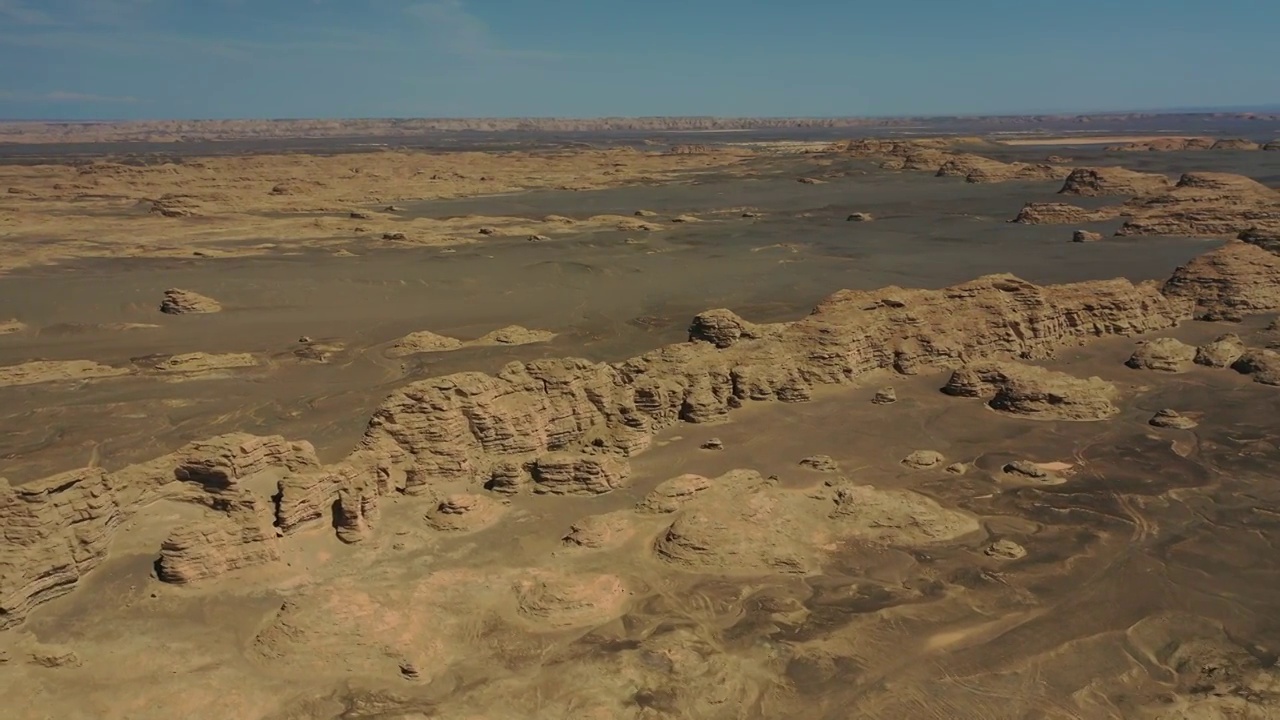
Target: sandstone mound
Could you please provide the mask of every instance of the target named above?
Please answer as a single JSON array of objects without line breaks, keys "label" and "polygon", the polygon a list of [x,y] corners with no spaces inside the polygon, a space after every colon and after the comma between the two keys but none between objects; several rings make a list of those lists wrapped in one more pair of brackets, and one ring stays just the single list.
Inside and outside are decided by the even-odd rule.
[{"label": "sandstone mound", "polygon": [[1166,192],[1154,194],[1132,202],[1125,209],[1130,218],[1118,231],[1121,235],[1227,236],[1235,236],[1256,227],[1280,227],[1280,193],[1244,176],[1226,173],[1197,172],[1184,174],[1174,188]]},{"label": "sandstone mound", "polygon": [[1242,138],[1229,138],[1216,141],[1210,148],[1212,150],[1242,150],[1249,151],[1258,150],[1262,147],[1260,144],[1250,140]]},{"label": "sandstone mound", "polygon": [[1196,364],[1212,367],[1221,368],[1229,367],[1234,363],[1246,352],[1246,348],[1239,336],[1233,333],[1227,333],[1210,342],[1198,347],[1194,358]]},{"label": "sandstone mound", "polygon": [[953,156],[942,164],[937,171],[938,177],[964,177],[967,182],[976,183],[1002,182],[1012,180],[1061,180],[1069,173],[1069,169],[1046,165],[1034,165],[1017,162],[1007,163],[978,155],[968,154],[961,154]]},{"label": "sandstone mound", "polygon": [[617,457],[602,455],[584,455],[569,453],[553,453],[539,457],[533,464],[532,473],[535,494],[592,495],[604,494],[629,484],[630,468],[628,461]]},{"label": "sandstone mound", "polygon": [[511,325],[490,332],[475,341],[475,345],[521,345],[548,342],[555,337],[555,333],[542,330],[533,330],[517,325]]},{"label": "sandstone mound", "polygon": [[1249,349],[1230,367],[1240,373],[1250,375],[1254,381],[1265,385],[1280,386],[1280,352],[1268,349]]},{"label": "sandstone mound", "polygon": [[153,366],[155,370],[167,373],[178,373],[183,374],[208,372],[212,371],[256,366],[258,362],[252,354],[246,353],[211,354],[196,352],[171,356]]},{"label": "sandstone mound", "polygon": [[26,324],[14,319],[0,321],[0,336],[21,332],[27,328]]},{"label": "sandstone mound", "polygon": [[1012,222],[1022,224],[1078,224],[1109,220],[1117,217],[1118,211],[1111,208],[1092,210],[1065,203],[1045,202],[1026,203]]},{"label": "sandstone mound", "polygon": [[536,571],[529,576],[516,581],[513,587],[519,616],[534,625],[548,629],[559,629],[600,624],[621,614],[629,597],[629,593],[622,579],[614,575],[571,576],[545,571]]},{"label": "sandstone mound", "polygon": [[637,508],[642,511],[662,514],[673,513],[699,493],[711,488],[713,482],[704,476],[693,474],[685,474],[662,482],[641,501]]},{"label": "sandstone mound", "polygon": [[217,301],[193,291],[173,288],[164,291],[164,296],[160,306],[160,311],[167,314],[195,314],[219,312],[222,308]]},{"label": "sandstone mound", "polygon": [[874,216],[870,213],[864,212],[856,212],[850,214],[846,217],[846,221],[851,222],[868,222],[874,220]]},{"label": "sandstone mound", "polygon": [[490,332],[472,341],[464,341],[427,331],[414,332],[397,340],[387,349],[386,354],[390,357],[402,357],[419,353],[446,352],[466,347],[487,346],[511,346],[547,342],[555,338],[555,333],[541,330],[533,330],[517,325],[510,325]]},{"label": "sandstone mound", "polygon": [[1185,430],[1195,428],[1198,424],[1195,420],[1179,413],[1171,409],[1161,409],[1147,422],[1154,427],[1178,429]]},{"label": "sandstone mound", "polygon": [[914,469],[927,469],[940,466],[945,460],[944,456],[939,452],[930,450],[918,450],[911,453],[901,461],[901,464]]},{"label": "sandstone mound", "polygon": [[1080,379],[1067,374],[1034,366],[1005,362],[985,362],[971,364],[956,370],[942,390],[946,394],[962,397],[989,398],[987,405],[993,409],[1033,419],[1089,421],[1108,418],[1119,411],[1111,402],[1117,393],[1112,385],[1098,378]]},{"label": "sandstone mound", "polygon": [[290,444],[278,436],[258,437],[241,433],[233,433],[193,444],[179,453],[172,477],[190,485],[190,490],[183,495],[184,499],[204,506],[210,511],[203,520],[175,529],[162,544],[156,566],[158,578],[163,582],[185,584],[213,578],[229,572],[272,562],[281,558],[272,499],[250,490],[246,484],[266,470],[282,467],[295,472],[318,469],[318,462],[310,444]]},{"label": "sandstone mound", "polygon": [[118,376],[130,374],[130,369],[113,367],[86,360],[72,360],[70,361],[34,361],[12,366],[0,367],[0,387],[28,385],[53,382],[84,381]]},{"label": "sandstone mound", "polygon": [[1157,338],[1142,343],[1125,363],[1128,367],[1136,369],[1147,369],[1175,373],[1187,371],[1194,362],[1197,352],[1196,348],[1173,338]]},{"label": "sandstone mound", "polygon": [[1212,138],[1202,137],[1167,137],[1108,146],[1104,149],[1113,152],[1183,151],[1188,150],[1206,150],[1211,148],[1215,142]]},{"label": "sandstone mound", "polygon": [[571,525],[569,533],[562,539],[564,545],[592,549],[610,548],[621,544],[635,534],[634,515],[627,510],[618,512],[589,516],[577,521]]},{"label": "sandstone mound", "polygon": [[746,321],[728,309],[715,309],[702,312],[695,316],[688,330],[688,340],[709,342],[719,348],[728,348],[743,339],[760,339],[769,335],[770,326],[760,326]]},{"label": "sandstone mound", "polygon": [[839,471],[839,465],[834,459],[827,455],[815,455],[804,458],[799,462],[800,466],[808,468],[819,472],[830,473],[834,473]]},{"label": "sandstone mound", "polygon": [[510,460],[497,462],[491,471],[489,480],[485,484],[485,489],[507,495],[514,495],[519,493],[530,484],[531,478],[528,470],[519,463]]},{"label": "sandstone mound", "polygon": [[1119,195],[1126,196],[1142,196],[1167,190],[1173,185],[1167,177],[1158,174],[1138,172],[1119,167],[1091,167],[1089,168],[1077,168],[1068,175],[1059,191],[1060,194],[1094,197]]},{"label": "sandstone mound", "polygon": [[418,331],[407,335],[397,340],[387,349],[386,354],[391,357],[404,357],[412,354],[449,351],[463,347],[462,341],[427,331]]},{"label": "sandstone mound", "polygon": [[885,405],[897,402],[897,397],[895,389],[889,385],[876,391],[872,398],[871,403],[878,405]]},{"label": "sandstone mound", "polygon": [[123,512],[109,476],[100,468],[89,468],[60,474],[15,487],[0,477],[0,521],[3,558],[0,562],[0,631],[20,623],[31,609],[37,605],[70,592],[81,577],[103,561],[116,527],[120,524]]},{"label": "sandstone mound", "polygon": [[1066,481],[1046,464],[1033,462],[1029,460],[1016,460],[1003,466],[1002,471],[1007,475],[1024,480],[1034,480],[1042,484],[1059,484]]},{"label": "sandstone mound", "polygon": [[441,501],[425,518],[429,526],[438,530],[452,532],[473,532],[489,527],[498,521],[506,513],[506,507],[501,503],[483,495],[471,494],[453,494]]},{"label": "sandstone mound", "polygon": [[977,521],[966,515],[945,509],[926,497],[905,491],[884,491],[868,486],[844,486],[808,491],[783,489],[753,471],[735,470],[714,480],[711,488],[686,503],[672,523],[654,542],[654,551],[661,560],[692,570],[718,572],[775,572],[804,574],[818,571],[830,543],[847,540],[911,547],[951,539],[978,529]]},{"label": "sandstone mound", "polygon": [[1237,321],[1250,314],[1280,310],[1280,256],[1253,244],[1241,241],[1233,241],[1194,259],[1177,269],[1163,287],[1162,292],[1169,297],[1194,302],[1195,316],[1200,319]]},{"label": "sandstone mound", "polygon": [[984,554],[1002,560],[1016,560],[1026,556],[1027,552],[1020,544],[1008,539],[1001,539],[991,544],[984,550]]},{"label": "sandstone mound", "polygon": [[1072,236],[1072,242],[1080,243],[1093,242],[1097,242],[1103,240],[1103,237],[1100,233],[1082,230],[1075,230]]}]

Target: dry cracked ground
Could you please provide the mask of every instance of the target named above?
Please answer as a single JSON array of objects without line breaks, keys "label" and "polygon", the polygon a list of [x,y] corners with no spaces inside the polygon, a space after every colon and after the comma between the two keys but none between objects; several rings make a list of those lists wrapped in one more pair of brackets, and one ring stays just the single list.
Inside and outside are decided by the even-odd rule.
[{"label": "dry cracked ground", "polygon": [[480,151],[135,157],[2,165],[0,309],[0,690],[11,718],[883,718],[1280,718],[1280,425],[1280,156],[1258,141],[1127,138],[1129,145],[1001,143],[975,138],[772,145],[734,139],[733,144]]}]

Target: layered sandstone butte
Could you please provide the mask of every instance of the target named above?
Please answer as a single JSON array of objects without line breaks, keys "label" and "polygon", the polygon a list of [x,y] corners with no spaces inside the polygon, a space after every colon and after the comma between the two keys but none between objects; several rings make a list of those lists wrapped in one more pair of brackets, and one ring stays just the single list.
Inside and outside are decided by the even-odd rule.
[{"label": "layered sandstone butte", "polygon": [[193,291],[176,288],[171,288],[164,291],[164,296],[160,306],[160,311],[167,314],[199,314],[219,312],[222,308],[216,300]]},{"label": "layered sandstone butte", "polygon": [[1196,258],[1178,268],[1164,285],[1163,292],[1169,297],[1186,299],[1194,302],[1196,318],[1210,320],[1240,320],[1245,315],[1280,310],[1280,249],[1267,243],[1261,245],[1243,240],[1235,240]]},{"label": "layered sandstone butte", "polygon": [[937,171],[938,177],[964,177],[967,182],[974,183],[1002,182],[1012,180],[1061,180],[1069,174],[1069,169],[1045,164],[1007,163],[975,154],[959,154],[948,159]]},{"label": "layered sandstone butte", "polygon": [[672,345],[615,365],[568,359],[509,364],[495,376],[464,372],[414,383],[392,394],[374,414],[364,439],[365,447],[397,446],[413,459],[413,473],[420,483],[492,482],[497,468],[533,462],[551,453],[589,452],[628,456],[646,448],[653,433],[679,422],[714,422],[749,400],[806,401],[815,385],[849,382],[871,370],[890,368],[908,374],[951,367],[993,355],[1046,358],[1061,346],[1104,335],[1130,335],[1170,327],[1189,315],[1189,305],[1160,295],[1156,285],[1117,280],[1042,288],[1008,275],[996,275],[938,291],[889,288],[876,291],[842,291],[830,297],[803,320],[776,326],[757,326],[720,309],[699,317],[691,326],[691,342]]},{"label": "layered sandstone butte", "polygon": [[0,477],[0,591],[0,630],[21,622],[32,607],[70,592],[81,577],[102,561],[122,514],[109,477],[101,468],[86,468],[48,477],[36,482],[14,487]]},{"label": "layered sandstone butte", "polygon": [[984,361],[967,365],[955,371],[942,389],[944,393],[955,396],[987,399],[987,405],[993,409],[1036,419],[1086,421],[1106,419],[1119,411],[1111,402],[1116,394],[1115,387],[1096,377],[1084,379],[1040,367],[1009,362]]},{"label": "layered sandstone butte", "polygon": [[1226,173],[1185,173],[1171,190],[1132,201],[1125,210],[1131,217],[1117,233],[1124,235],[1232,236],[1257,228],[1280,229],[1280,193],[1244,176]]},{"label": "layered sandstone butte", "polygon": [[1211,138],[1203,137],[1171,137],[1113,145],[1104,148],[1108,151],[1130,152],[1135,151],[1165,151],[1206,150],[1212,148],[1216,142]]},{"label": "layered sandstone butte", "polygon": [[1157,174],[1138,172],[1119,167],[1090,167],[1075,169],[1067,176],[1059,194],[1096,197],[1117,195],[1140,196],[1166,190],[1173,185],[1166,176]]},{"label": "layered sandstone butte", "polygon": [[1023,224],[1078,224],[1109,220],[1118,216],[1118,208],[1104,208],[1092,210],[1066,203],[1040,202],[1033,202],[1026,204],[1011,222]]}]

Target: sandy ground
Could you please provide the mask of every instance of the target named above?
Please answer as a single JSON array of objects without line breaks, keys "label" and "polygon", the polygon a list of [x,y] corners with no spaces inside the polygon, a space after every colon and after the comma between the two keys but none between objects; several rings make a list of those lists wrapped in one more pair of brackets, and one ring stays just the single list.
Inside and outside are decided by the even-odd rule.
[{"label": "sandy ground", "polygon": [[[1124,366],[1140,338],[1108,338],[1039,362],[1049,368],[1114,384],[1120,413],[1099,422],[1042,422],[998,414],[978,401],[941,394],[946,374],[873,374],[850,386],[819,389],[808,403],[749,403],[723,424],[673,426],[633,460],[629,485],[599,496],[501,495],[470,487],[465,497],[387,496],[373,537],[347,546],[326,526],[289,539],[278,562],[183,587],[156,580],[156,550],[171,531],[205,512],[190,502],[165,498],[125,523],[101,568],[0,638],[0,688],[12,718],[687,718],[1140,718],[1267,717],[1278,680],[1280,583],[1277,391],[1223,368],[1163,374]],[[6,267],[0,282],[0,475],[17,484],[85,465],[116,469],[232,429],[311,440],[326,462],[349,451],[379,400],[412,380],[466,370],[493,372],[510,360],[571,356],[613,361],[683,338],[692,313],[723,305],[758,323],[794,319],[838,288],[939,287],[1000,270],[1043,283],[1114,277],[1155,280],[1220,241],[1148,237],[1075,245],[1059,227],[1007,223],[1025,201],[1053,199],[1058,182],[970,185],[956,179],[880,171],[868,162],[796,155],[759,157],[738,149],[685,155],[620,151],[181,158],[171,164],[3,167]],[[189,288],[217,301],[219,312],[170,315],[158,311],[165,288]],[[1222,324],[1192,322],[1165,334],[1200,344],[1225,331]],[[1164,407],[1197,419],[1194,430],[1154,429],[1147,420]],[[1004,469],[1023,460],[1055,474],[1043,483]],[[918,470],[901,461],[919,450],[940,453],[938,465]],[[1269,316],[1229,327],[1253,342]],[[1149,163],[1228,162],[1169,154]],[[1251,175],[1267,176],[1270,159],[1247,158]],[[871,403],[882,386],[894,386],[896,403]],[[847,223],[851,212],[871,212],[872,223]],[[719,538],[708,551],[691,538]]]}]

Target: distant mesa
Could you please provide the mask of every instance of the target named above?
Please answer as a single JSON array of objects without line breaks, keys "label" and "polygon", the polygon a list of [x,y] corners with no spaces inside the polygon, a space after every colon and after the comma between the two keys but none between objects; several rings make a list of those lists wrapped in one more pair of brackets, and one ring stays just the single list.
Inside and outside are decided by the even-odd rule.
[{"label": "distant mesa", "polygon": [[1261,149],[1263,147],[1258,143],[1247,139],[1239,138],[1217,140],[1210,148],[1212,150],[1237,150],[1252,151]]},{"label": "distant mesa", "polygon": [[936,175],[940,177],[963,177],[968,183],[990,183],[1014,180],[1062,180],[1068,173],[1070,169],[1047,165],[1036,165],[1017,162],[1007,163],[979,155],[971,154],[958,154],[950,157],[938,169]]},{"label": "distant mesa", "polygon": [[215,300],[193,291],[175,288],[171,288],[164,291],[164,296],[160,306],[160,311],[167,314],[200,314],[215,313],[222,310],[221,305]]},{"label": "distant mesa", "polygon": [[1072,242],[1078,243],[1097,242],[1104,239],[1100,233],[1084,230],[1077,230],[1073,232],[1072,238]]},{"label": "distant mesa", "polygon": [[1107,146],[1103,149],[1110,152],[1138,152],[1157,151],[1164,152],[1194,150],[1207,150],[1213,148],[1215,142],[1212,138],[1202,137],[1168,137],[1144,140]]}]

